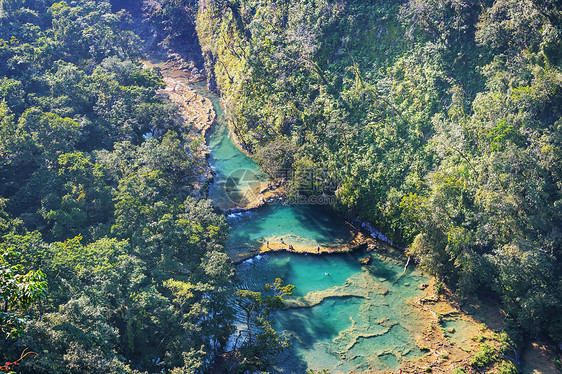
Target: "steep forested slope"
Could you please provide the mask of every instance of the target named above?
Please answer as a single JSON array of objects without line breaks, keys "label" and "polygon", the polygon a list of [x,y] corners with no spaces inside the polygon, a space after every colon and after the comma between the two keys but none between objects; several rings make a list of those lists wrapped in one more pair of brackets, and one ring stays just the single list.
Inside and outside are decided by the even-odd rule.
[{"label": "steep forested slope", "polygon": [[[337,178],[340,182],[335,193],[340,211],[375,224],[397,244],[408,248],[418,261],[465,296],[476,291],[499,294],[509,316],[529,333],[547,333],[557,341],[562,341],[561,297],[562,189],[562,65],[561,10],[557,2],[536,0],[456,1],[448,0],[360,1],[300,0],[296,1],[202,0],[198,9],[197,30],[208,68],[224,100],[231,125],[241,142],[269,172],[288,167],[294,171],[290,183],[293,193],[310,194],[310,176]],[[325,184],[314,178],[320,191]]]}]

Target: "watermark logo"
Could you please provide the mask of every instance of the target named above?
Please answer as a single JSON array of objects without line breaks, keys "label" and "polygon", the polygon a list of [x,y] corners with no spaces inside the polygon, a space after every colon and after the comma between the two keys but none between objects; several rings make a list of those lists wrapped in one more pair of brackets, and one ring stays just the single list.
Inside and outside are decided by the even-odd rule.
[{"label": "watermark logo", "polygon": [[316,194],[334,193],[341,184],[337,176],[337,173],[328,169],[322,168],[315,168],[297,169],[286,168],[282,169],[277,169],[274,173],[274,178],[288,184],[292,190],[299,192],[301,194],[311,195]]},{"label": "watermark logo", "polygon": [[259,198],[259,194],[262,188],[263,182],[255,172],[249,169],[241,168],[230,173],[227,177],[224,183],[224,189],[226,197],[237,207],[243,207]]},{"label": "watermark logo", "polygon": [[292,194],[286,198],[283,203],[291,205],[336,205],[337,200],[335,195],[319,194],[321,195],[310,195]]},{"label": "watermark logo", "polygon": [[[235,207],[245,207],[255,202],[260,202],[269,197],[277,197],[274,191],[281,186],[285,186],[287,193],[280,199],[276,198],[268,199],[270,203],[296,204],[307,205],[332,205],[336,203],[335,192],[340,185],[335,172],[321,168],[296,169],[286,168],[275,170],[270,180],[250,169],[242,168],[231,172],[223,183],[225,194]],[[273,192],[268,195],[269,190]]]}]

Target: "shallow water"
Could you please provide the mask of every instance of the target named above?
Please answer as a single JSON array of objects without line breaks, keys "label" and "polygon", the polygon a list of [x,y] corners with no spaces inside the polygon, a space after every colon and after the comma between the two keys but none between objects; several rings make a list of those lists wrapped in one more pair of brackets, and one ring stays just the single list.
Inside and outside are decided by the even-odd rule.
[{"label": "shallow water", "polygon": [[[290,308],[275,313],[276,328],[291,338],[292,346],[269,372],[299,373],[311,369],[320,370],[327,369],[331,372],[347,372],[351,370],[392,370],[398,368],[401,362],[422,355],[413,340],[426,325],[420,319],[420,312],[407,303],[408,299],[421,295],[418,285],[429,280],[415,271],[409,270],[402,276],[403,264],[379,258],[375,254],[370,265],[364,266],[358,260],[366,253],[318,255],[309,254],[269,253],[248,260],[237,266],[237,274],[244,288],[261,291],[266,283],[273,283],[277,277],[297,287],[292,297],[288,297],[287,304]],[[300,246],[310,248],[343,246],[353,238],[350,228],[342,219],[319,206],[305,205],[266,205],[254,211],[228,215],[228,221],[232,229],[226,247],[230,256],[258,248],[266,242],[281,241],[291,244],[298,250]],[[233,145],[217,98],[206,92],[205,96],[210,97],[217,113],[217,121],[207,138],[210,151],[209,161],[215,172],[215,182],[210,188],[209,196],[216,205],[224,209],[240,205],[252,198],[267,179],[256,164]]]},{"label": "shallow water", "polygon": [[[280,364],[275,367],[277,371],[286,373],[303,372],[307,369],[328,369],[334,372],[345,372],[355,369],[393,370],[397,368],[401,361],[421,356],[421,352],[416,346],[414,338],[426,326],[419,318],[419,311],[407,303],[407,299],[422,295],[417,285],[427,281],[418,271],[408,271],[401,277],[403,266],[374,257],[371,265],[361,265],[359,261],[361,254],[311,255],[301,255],[282,253],[271,253],[245,262],[238,266],[238,275],[247,289],[261,290],[265,283],[271,283],[278,277],[297,287],[292,297],[286,299],[292,308],[275,313],[276,328],[290,335],[294,344]],[[304,301],[313,307],[299,307]]]},{"label": "shallow water", "polygon": [[450,342],[464,349],[469,349],[475,342],[471,339],[481,334],[479,327],[476,323],[467,320],[461,319],[446,319],[442,325],[444,329],[445,336],[449,339]]},{"label": "shallow water", "polygon": [[209,162],[215,174],[214,181],[209,190],[209,198],[222,209],[227,209],[245,206],[256,198],[261,189],[267,186],[268,178],[252,160],[235,146],[231,139],[231,135],[224,119],[224,114],[216,96],[211,96],[208,92],[204,94],[211,99],[218,118],[207,136],[207,144],[210,150]]}]

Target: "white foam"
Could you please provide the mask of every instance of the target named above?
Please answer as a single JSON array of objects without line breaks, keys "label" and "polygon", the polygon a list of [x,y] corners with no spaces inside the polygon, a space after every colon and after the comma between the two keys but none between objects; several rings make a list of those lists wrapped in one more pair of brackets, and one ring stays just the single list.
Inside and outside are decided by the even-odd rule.
[{"label": "white foam", "polygon": [[376,239],[382,240],[391,244],[392,244],[392,241],[384,234],[372,225],[370,223],[359,221],[361,225],[361,227],[369,232],[370,236]]},{"label": "white foam", "polygon": [[237,212],[228,214],[226,217],[228,219],[235,219],[240,218],[244,216],[249,214],[251,212],[249,211],[240,211],[242,212]]}]

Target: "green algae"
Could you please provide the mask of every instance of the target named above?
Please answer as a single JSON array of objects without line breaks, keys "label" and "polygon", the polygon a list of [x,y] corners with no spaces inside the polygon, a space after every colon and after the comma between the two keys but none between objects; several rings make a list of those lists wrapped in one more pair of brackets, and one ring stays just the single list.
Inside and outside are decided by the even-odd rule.
[{"label": "green algae", "polygon": [[467,349],[475,343],[472,338],[480,334],[479,325],[475,322],[470,320],[458,318],[448,318],[443,321],[442,326],[444,329],[444,333],[450,342],[458,346],[463,349]]}]

